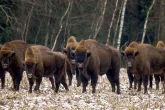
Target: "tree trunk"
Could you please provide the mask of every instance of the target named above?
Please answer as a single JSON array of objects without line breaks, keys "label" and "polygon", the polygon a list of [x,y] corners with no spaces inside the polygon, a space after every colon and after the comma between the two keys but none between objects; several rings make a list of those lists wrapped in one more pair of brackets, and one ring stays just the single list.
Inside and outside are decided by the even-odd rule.
[{"label": "tree trunk", "polygon": [[142,39],[141,43],[144,43],[145,34],[146,34],[147,25],[149,17],[150,12],[155,2],[155,0],[153,0],[153,1],[147,12],[147,15],[145,20],[143,32]]},{"label": "tree trunk", "polygon": [[113,14],[111,22],[109,26],[108,35],[106,45],[110,44],[109,43],[110,36],[111,34],[111,30],[114,20],[114,19],[118,5],[118,0],[116,0],[116,4]]},{"label": "tree trunk", "polygon": [[159,27],[160,25],[159,31],[159,36],[160,34],[159,38],[161,38],[159,40],[165,41],[165,0],[160,0],[160,9],[159,14],[160,12],[159,19]]},{"label": "tree trunk", "polygon": [[116,25],[115,32],[113,40],[113,47],[115,47],[116,39],[117,34],[118,30],[119,23],[121,16],[122,9],[123,3],[122,3],[119,13]]},{"label": "tree trunk", "polygon": [[104,19],[105,9],[106,11],[107,0],[105,0],[103,7],[102,13],[98,20],[95,30],[94,36],[93,39],[96,39],[96,37],[102,25],[102,23]]},{"label": "tree trunk", "polygon": [[59,26],[60,24],[60,28],[57,34],[53,45],[52,50],[54,50],[56,45],[57,40],[63,27],[63,20],[66,15],[68,12],[71,4],[71,0],[68,0],[69,4],[68,2],[68,6],[64,14],[61,18],[60,22]]},{"label": "tree trunk", "polygon": [[122,11],[122,13],[120,21],[120,26],[118,38],[117,44],[117,48],[119,51],[121,39],[123,27],[125,14],[126,4],[127,4],[127,0],[124,0]]}]

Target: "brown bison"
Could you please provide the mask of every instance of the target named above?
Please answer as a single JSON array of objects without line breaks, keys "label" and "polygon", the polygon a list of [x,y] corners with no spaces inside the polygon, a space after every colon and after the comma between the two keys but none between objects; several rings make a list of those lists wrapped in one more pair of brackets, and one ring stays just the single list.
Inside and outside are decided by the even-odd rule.
[{"label": "brown bison", "polygon": [[[1,88],[3,89],[5,85],[5,72],[3,68],[2,67],[1,62],[0,64],[0,72],[1,84]],[[3,45],[0,45],[0,51],[2,46]]]},{"label": "brown bison", "polygon": [[80,73],[80,77],[82,82],[83,88],[82,92],[86,92],[86,88],[88,84],[88,82],[91,78],[92,93],[95,93],[96,89],[96,85],[98,80],[98,75],[101,75],[106,74],[107,77],[111,84],[112,88],[112,92],[115,92],[115,86],[117,86],[117,94],[120,94],[120,84],[119,79],[120,61],[120,56],[119,51],[110,46],[106,46],[97,42],[98,41],[94,40],[88,39],[90,40],[81,40],[75,51],[75,55],[76,63],[78,67]]},{"label": "brown bison", "polygon": [[[160,71],[160,74],[154,74],[156,86],[157,91],[159,89],[159,85],[160,79],[163,83],[164,79],[164,75],[163,77],[164,73],[163,72],[165,71]],[[164,42],[163,41],[159,41],[156,46],[158,48],[165,48]]]},{"label": "brown bison", "polygon": [[66,63],[66,59],[65,55],[60,52],[54,52],[47,48],[47,47],[39,45],[34,45],[36,46],[31,46],[26,49],[25,56],[25,60],[24,64],[28,78],[29,82],[29,90],[30,94],[32,91],[32,87],[34,82],[34,78],[36,81],[36,85],[34,90],[37,91],[39,91],[40,84],[42,80],[42,77],[48,77],[50,80],[52,85],[52,89],[54,89],[54,86],[53,81],[54,83],[53,77],[54,75],[55,81],[55,86],[56,84],[55,92],[57,93],[61,82],[67,91],[68,89],[69,91],[66,81]]},{"label": "brown bison", "polygon": [[1,64],[3,69],[9,72],[12,78],[13,82],[14,89],[17,91],[19,90],[20,81],[22,80],[23,67],[22,63],[22,59],[26,58],[25,57],[25,51],[28,46],[29,45],[25,42],[20,40],[16,40],[12,41],[5,43],[2,47],[0,51],[0,58]]},{"label": "brown bison", "polygon": [[63,49],[63,52],[67,55],[68,61],[68,65],[69,65],[71,66],[67,66],[71,68],[71,71],[67,71],[69,81],[69,85],[73,84],[72,83],[72,80],[73,76],[75,73],[76,70],[76,77],[77,83],[77,87],[81,85],[80,77],[79,76],[79,72],[77,67],[75,63],[75,57],[74,57],[76,46],[77,48],[78,43],[75,37],[73,36],[71,36],[67,41],[66,48]]},{"label": "brown bison", "polygon": [[[133,88],[132,87],[132,83],[134,82],[134,89],[136,89],[137,83],[136,77],[135,77],[133,73],[133,69],[132,62],[133,64],[133,60],[132,58],[131,62],[130,62],[126,60],[127,73],[129,81],[129,89]],[[139,43],[138,43],[135,41],[134,41],[130,43],[129,46],[130,47],[132,48],[136,48]],[[150,76],[150,88],[152,88],[152,82],[153,78],[151,74]],[[123,46],[126,46],[127,43],[126,41],[126,44],[124,44],[121,48],[122,50]]]},{"label": "brown bison", "polygon": [[142,90],[141,89],[141,85],[143,80],[144,89],[144,93],[147,93],[147,89],[148,81],[149,76],[154,73],[155,75],[156,73],[157,75],[158,71],[164,71],[165,69],[165,50],[161,49],[162,48],[157,48],[149,44],[138,44],[135,48],[133,47],[129,47],[129,46],[124,50],[126,51],[122,51],[122,53],[126,58],[127,62],[131,63],[128,65],[132,65],[132,70],[135,76],[138,81],[138,91]]}]

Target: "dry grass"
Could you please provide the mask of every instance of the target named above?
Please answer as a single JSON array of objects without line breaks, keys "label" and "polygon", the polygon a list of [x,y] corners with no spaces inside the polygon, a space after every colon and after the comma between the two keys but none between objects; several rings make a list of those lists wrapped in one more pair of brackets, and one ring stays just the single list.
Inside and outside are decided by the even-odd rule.
[{"label": "dry grass", "polygon": [[12,85],[11,78],[7,72],[6,79],[5,89],[0,89],[0,110],[53,110],[57,109],[64,110],[78,110],[76,109],[85,110],[120,110],[137,110],[141,109],[145,110],[154,109],[165,109],[165,95],[161,94],[161,90],[156,91],[155,88],[155,84],[152,85],[154,85],[153,89],[149,89],[148,94],[144,95],[143,91],[139,92],[137,92],[134,90],[128,90],[128,80],[127,76],[126,71],[122,69],[120,73],[121,89],[121,94],[119,95],[116,94],[111,92],[111,87],[105,76],[99,79],[99,80],[95,94],[92,94],[90,84],[89,85],[87,89],[87,93],[81,93],[81,87],[76,87],[76,83],[74,75],[73,85],[69,87],[70,91],[69,92],[65,92],[64,88],[62,86],[58,94],[54,94],[54,90],[51,90],[51,86],[49,80],[46,78],[44,78],[40,88],[41,92],[39,93],[34,93],[34,92],[30,94],[28,92],[28,82],[24,73],[23,78],[23,79],[21,83],[20,90],[19,92],[15,92],[11,90]]}]

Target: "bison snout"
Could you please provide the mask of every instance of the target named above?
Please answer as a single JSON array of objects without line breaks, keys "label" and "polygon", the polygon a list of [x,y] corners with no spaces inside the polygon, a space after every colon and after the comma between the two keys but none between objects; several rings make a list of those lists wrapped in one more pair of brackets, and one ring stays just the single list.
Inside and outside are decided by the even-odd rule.
[{"label": "bison snout", "polygon": [[5,70],[6,69],[8,68],[8,64],[2,64],[2,66]]},{"label": "bison snout", "polygon": [[71,62],[71,64],[75,64],[75,59],[72,59]]},{"label": "bison snout", "polygon": [[132,63],[130,62],[127,63],[128,67],[132,67]]},{"label": "bison snout", "polygon": [[27,74],[28,79],[29,78],[32,78],[33,75],[31,74]]},{"label": "bison snout", "polygon": [[78,68],[83,68],[83,63],[79,63],[77,64]]}]

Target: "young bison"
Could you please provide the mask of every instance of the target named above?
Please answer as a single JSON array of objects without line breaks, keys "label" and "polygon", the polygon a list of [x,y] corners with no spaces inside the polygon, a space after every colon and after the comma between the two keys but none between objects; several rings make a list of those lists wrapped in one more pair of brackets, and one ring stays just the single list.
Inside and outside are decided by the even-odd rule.
[{"label": "young bison", "polygon": [[78,43],[75,37],[73,36],[71,36],[67,41],[66,48],[63,49],[63,52],[67,55],[68,61],[68,65],[71,65],[67,67],[70,67],[71,69],[70,73],[69,71],[67,72],[69,80],[69,85],[73,84],[72,83],[72,80],[73,76],[75,73],[76,70],[76,74],[77,86],[78,88],[81,84],[80,77],[79,76],[79,72],[77,67],[75,63],[75,57],[74,57],[76,46],[77,48]]},{"label": "young bison", "polygon": [[68,90],[69,90],[67,85],[66,82],[66,74],[65,70],[66,56],[61,53],[56,52],[52,52],[51,50],[44,46],[38,45],[39,46],[35,45],[36,46],[31,46],[28,48],[27,49],[25,53],[25,61],[24,63],[25,67],[29,82],[29,90],[30,94],[32,91],[32,87],[34,82],[34,78],[36,81],[36,85],[34,90],[36,91],[37,90],[39,91],[40,84],[42,80],[42,77],[49,77],[50,81],[51,81],[52,87],[54,90],[54,86],[53,81],[54,83],[53,77],[54,75],[55,80],[55,84],[56,86],[55,91],[57,94],[59,87],[60,83],[62,83],[67,91]]},{"label": "young bison", "polygon": [[133,68],[132,69],[133,72],[135,76],[138,81],[138,91],[142,90],[141,89],[141,85],[143,80],[144,89],[144,93],[147,93],[147,89],[148,81],[149,76],[153,74],[157,74],[161,71],[165,71],[165,50],[161,49],[162,48],[157,48],[149,44],[139,44],[135,47],[137,48],[133,48],[128,46],[122,53],[126,58],[127,62],[130,62]]},{"label": "young bison", "polygon": [[23,68],[24,70],[22,63],[22,59],[26,58],[25,57],[25,51],[28,46],[29,45],[25,42],[20,40],[16,40],[12,41],[5,43],[2,47],[0,51],[0,59],[2,67],[4,70],[9,72],[12,78],[13,82],[14,89],[17,91],[19,90],[19,86],[22,79]]},{"label": "young bison", "polygon": [[75,51],[75,55],[76,63],[79,69],[81,81],[82,81],[83,88],[82,92],[86,92],[86,88],[88,84],[88,82],[91,78],[92,93],[95,93],[96,89],[97,79],[98,81],[98,75],[101,75],[106,74],[107,77],[111,84],[112,88],[112,92],[115,92],[115,86],[117,86],[117,94],[120,94],[120,84],[119,79],[120,61],[120,56],[119,51],[110,46],[106,46],[102,44],[99,44],[97,41],[88,39],[90,40],[81,40]]}]

